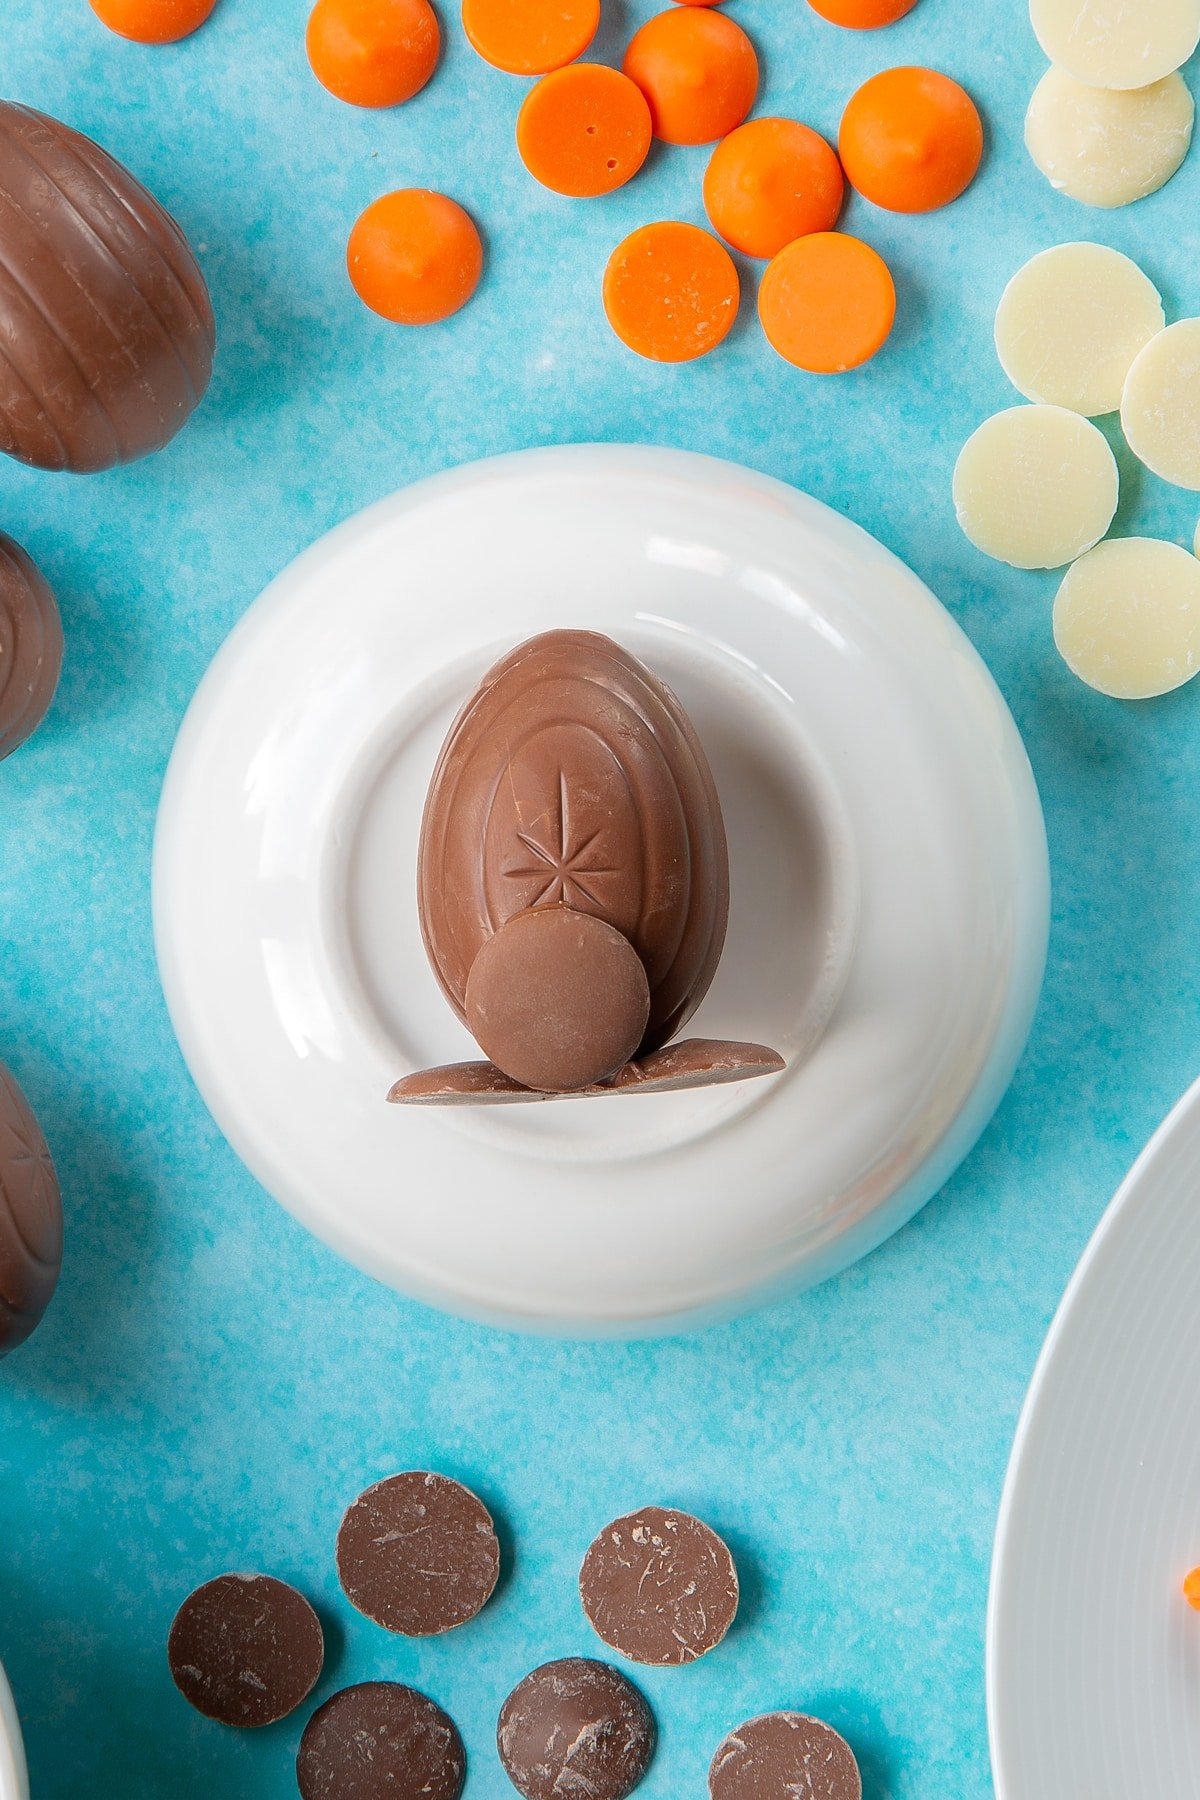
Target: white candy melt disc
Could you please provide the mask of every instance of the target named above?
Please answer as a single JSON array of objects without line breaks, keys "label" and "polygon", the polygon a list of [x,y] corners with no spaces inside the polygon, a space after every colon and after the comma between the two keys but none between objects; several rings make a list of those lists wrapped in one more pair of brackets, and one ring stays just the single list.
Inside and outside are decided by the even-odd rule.
[{"label": "white candy melt disc", "polygon": [[1097,87],[1124,90],[1144,87],[1181,68],[1200,42],[1200,0],[1030,0],[1030,16],[1036,35],[1047,56],[1079,80]]},{"label": "white candy melt disc", "polygon": [[1119,479],[1116,462],[1104,435],[1084,418],[1059,406],[1020,406],[995,415],[977,429],[962,450],[954,473],[953,490],[958,522],[969,540],[986,554],[1018,568],[1056,568],[1070,562],[1097,543],[1108,530],[1118,505]]},{"label": "white candy melt disc", "polygon": [[1132,451],[1150,470],[1178,487],[1200,491],[1200,317],[1177,322],[1153,338],[1137,356],[1127,376],[1121,407],[1122,426]]},{"label": "white candy melt disc", "polygon": [[1016,388],[1030,400],[1062,406],[1091,418],[1118,410],[1128,372],[1139,351],[1164,328],[1165,316],[1156,287],[1131,259],[1104,245],[1070,242],[1038,254],[1012,278],[1002,297],[995,322],[995,341],[1001,364]]},{"label": "white candy melt disc", "polygon": [[1177,545],[1155,539],[1133,538],[1107,541],[1076,562],[1064,578],[1055,601],[1053,622],[1056,645],[1071,670],[1092,688],[1115,698],[1140,699],[1164,694],[1188,682],[1200,669],[1200,561]]},{"label": "white candy melt disc", "polygon": [[1060,68],[1051,66],[1035,90],[1026,118],[1025,141],[1034,163],[1055,189],[1075,200],[1097,208],[1117,208],[1157,192],[1176,172],[1187,155],[1193,133],[1195,106],[1189,86],[1177,72],[1142,88],[1120,91],[1089,86]]}]

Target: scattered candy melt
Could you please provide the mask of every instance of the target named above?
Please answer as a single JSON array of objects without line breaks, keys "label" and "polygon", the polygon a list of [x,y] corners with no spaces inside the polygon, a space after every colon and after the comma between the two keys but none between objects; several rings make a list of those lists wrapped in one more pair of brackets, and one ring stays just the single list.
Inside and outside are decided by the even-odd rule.
[{"label": "scattered candy melt", "polygon": [[769,343],[784,359],[812,373],[843,373],[862,365],[878,352],[889,336],[895,318],[896,296],[892,276],[882,258],[869,246],[849,234],[829,232],[808,235],[786,246],[771,262],[762,279],[758,303],[760,320]]},{"label": "scattered candy melt", "polygon": [[810,7],[823,19],[846,28],[862,30],[872,30],[892,24],[910,12],[918,0],[809,0]]},{"label": "scattered candy melt", "polygon": [[964,191],[978,171],[984,144],[982,122],[973,101],[960,85],[940,72],[922,68],[905,67],[886,70],[867,81],[850,100],[843,115],[838,145],[848,181],[859,193],[881,207],[899,213],[924,213],[946,206]]},{"label": "scattered candy melt", "polygon": [[440,32],[437,18],[427,0],[316,0],[306,30],[306,50],[313,73],[326,89],[346,103],[373,109],[402,104],[425,86],[435,70],[440,50]]},{"label": "scattered candy melt", "polygon": [[1200,668],[1200,561],[1177,545],[1154,539],[1131,538],[1106,541],[1076,562],[1065,577],[1055,600],[1053,619],[1056,646],[1071,670],[1090,687],[1117,699],[1145,699],[1169,692],[1191,680]]},{"label": "scattered candy melt", "polygon": [[1144,87],[1183,67],[1200,42],[1200,0],[1030,0],[1030,17],[1037,38],[1049,60],[1084,82],[1097,87],[1124,90]]},{"label": "scattered candy melt", "polygon": [[588,48],[599,26],[601,0],[462,0],[462,23],[469,42],[483,59],[506,73],[527,76],[544,75],[575,60]]},{"label": "scattered candy melt", "polygon": [[598,64],[576,63],[544,76],[528,93],[517,118],[517,150],[530,174],[552,191],[571,197],[594,197],[614,191],[632,178],[644,163],[652,138],[650,109],[639,87],[620,71]]},{"label": "scattered candy melt", "polygon": [[1025,142],[1035,164],[1055,189],[1086,205],[1110,209],[1130,204],[1162,188],[1179,169],[1192,141],[1195,107],[1190,90],[1180,74],[1173,73],[1143,88],[1117,91],[1088,86],[1058,67],[1050,68],[1035,91],[1026,117]]},{"label": "scattered candy melt", "polygon": [[714,151],[704,178],[703,197],[709,220],[722,237],[736,249],[750,256],[770,258],[797,238],[815,232],[830,232],[837,222],[844,196],[844,182],[837,154],[819,134],[797,121],[781,118],[762,118],[749,121],[726,136]]},{"label": "scattered candy melt", "polygon": [[116,34],[132,41],[147,44],[161,44],[178,41],[191,34],[208,20],[218,0],[89,0],[92,10],[105,26]]},{"label": "scattered candy melt", "polygon": [[1148,343],[1135,360],[1127,377],[1121,407],[1121,419],[1126,438],[1135,455],[1152,471],[1178,487],[1200,492],[1200,317],[1175,322]]},{"label": "scattered candy melt", "polygon": [[667,143],[692,145],[713,142],[726,136],[744,121],[756,98],[759,72],[754,46],[740,26],[723,14],[692,6],[678,6],[652,17],[632,38],[623,60],[624,71],[645,94],[651,110],[654,135]]},{"label": "scattered candy melt", "polygon": [[1008,282],[995,319],[995,342],[1001,365],[1015,387],[1029,400],[1061,406],[1091,418],[1114,412],[1120,407],[1127,375],[1138,353],[1164,328],[1165,320],[1160,294],[1134,261],[1105,245],[1083,242],[1059,245],[1034,257]]},{"label": "scattered candy melt", "polygon": [[1200,1611],[1200,1566],[1191,1570],[1185,1578],[1183,1585],[1183,1594],[1189,1605],[1195,1610]]},{"label": "scattered candy melt", "polygon": [[1119,477],[1114,455],[1102,433],[1084,418],[1059,406],[1018,406],[993,416],[978,428],[961,451],[954,473],[953,492],[958,522],[968,539],[986,554],[1019,569],[1056,568],[1074,560],[1099,542],[1111,525],[1119,498]]},{"label": "scattered candy melt", "polygon": [[668,363],[688,362],[707,353],[724,339],[736,318],[740,291],[737,270],[728,252],[712,235],[689,223],[666,221],[647,224],[629,235],[612,253],[604,275],[603,302],[611,328],[626,346],[647,359]]},{"label": "scattered candy melt", "polygon": [[348,274],[357,294],[369,308],[393,322],[420,326],[442,320],[460,309],[474,292],[482,273],[483,251],[477,227],[463,208],[445,195],[423,189],[404,189],[383,196],[366,209],[351,230],[347,251]]}]

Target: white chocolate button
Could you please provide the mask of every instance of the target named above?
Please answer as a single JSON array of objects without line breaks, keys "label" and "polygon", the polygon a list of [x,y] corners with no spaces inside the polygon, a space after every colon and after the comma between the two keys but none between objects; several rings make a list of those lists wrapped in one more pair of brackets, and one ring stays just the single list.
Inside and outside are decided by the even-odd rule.
[{"label": "white chocolate button", "polygon": [[959,524],[970,541],[990,556],[1019,568],[1055,568],[1071,561],[1102,539],[1115,514],[1119,491],[1118,467],[1106,439],[1095,426],[1075,413],[1055,406],[1021,406],[996,414],[977,429],[962,450],[954,473],[953,492]]},{"label": "white chocolate button", "polygon": [[1036,89],[1027,114],[1024,139],[1033,161],[1053,187],[1068,197],[1094,207],[1113,208],[1130,204],[1158,190],[1176,173],[1187,154],[1193,134],[1195,105],[1187,82],[1176,72],[1143,88],[1119,91],[1085,85],[1062,68],[1050,67]]},{"label": "white chocolate button", "polygon": [[1030,16],[1036,35],[1048,58],[1083,82],[1099,87],[1123,90],[1144,87],[1181,68],[1200,42],[1200,0],[1030,0]]},{"label": "white chocolate button", "polygon": [[1121,424],[1132,451],[1150,470],[1178,487],[1200,491],[1200,317],[1177,322],[1153,338],[1136,358],[1128,374],[1121,406]]},{"label": "white chocolate button", "polygon": [[1163,329],[1165,317],[1158,291],[1136,264],[1116,250],[1095,243],[1069,243],[1041,252],[1015,274],[1002,296],[995,323],[995,340],[1000,362],[1015,387],[1030,400],[1066,407],[1089,418],[1113,412],[1120,407],[1126,377],[1138,353]]},{"label": "white chocolate button", "polygon": [[1182,686],[1200,670],[1200,561],[1177,545],[1155,539],[1119,538],[1104,542],[1073,565],[1060,586],[1053,613],[1055,643],[1068,666],[1088,685],[1109,696],[1126,699],[1150,698]]}]

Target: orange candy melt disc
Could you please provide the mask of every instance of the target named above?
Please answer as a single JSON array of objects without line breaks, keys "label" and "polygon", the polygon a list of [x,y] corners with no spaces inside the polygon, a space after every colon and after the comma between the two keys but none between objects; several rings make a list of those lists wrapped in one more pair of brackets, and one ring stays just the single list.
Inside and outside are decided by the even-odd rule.
[{"label": "orange candy melt disc", "polygon": [[652,133],[649,107],[640,89],[620,71],[601,65],[577,63],[545,75],[530,91],[522,105],[517,122],[517,148],[526,167],[539,182],[555,192],[572,197],[597,197],[619,188],[640,170],[650,147]]},{"label": "orange candy melt disc", "polygon": [[411,326],[439,322],[461,308],[476,290],[482,271],[483,251],[478,230],[467,212],[449,197],[426,189],[406,189],[387,194],[368,207],[352,228],[347,249],[347,268],[354,289],[369,308],[389,320]]},{"label": "orange candy melt disc", "polygon": [[440,49],[440,30],[429,0],[315,0],[306,31],[306,51],[314,74],[324,87],[344,102],[367,108],[384,108],[404,103],[426,85],[436,66]]},{"label": "orange candy melt disc", "polygon": [[866,82],[851,99],[843,115],[838,146],[848,180],[862,195],[883,208],[900,213],[925,213],[949,204],[965,190],[978,170],[984,147],[983,126],[976,106],[962,87],[944,74],[923,68],[905,67],[885,71]]},{"label": "orange candy melt disc", "polygon": [[869,360],[884,345],[894,322],[897,295],[889,269],[877,252],[856,238],[842,233],[822,233],[803,237],[788,245],[770,262],[761,282],[758,305],[761,323],[769,343],[784,359],[809,372],[825,374],[848,372]]},{"label": "orange candy melt disc", "polygon": [[468,39],[481,58],[505,72],[527,76],[542,75],[564,66],[583,54],[595,35],[600,19],[600,0],[462,0],[462,22]]},{"label": "orange candy melt disc", "polygon": [[722,244],[703,229],[683,222],[665,221],[645,225],[628,236],[611,254],[603,280],[603,303],[611,328],[626,346],[647,359],[677,364],[700,357],[720,343],[730,330],[738,311],[739,285],[736,267]]},{"label": "orange candy melt disc", "polygon": [[740,27],[725,15],[685,4],[651,18],[632,38],[623,61],[624,72],[639,86],[649,102],[655,137],[672,144],[700,144],[723,138],[744,120],[756,99],[759,64],[751,41]]},{"label": "orange candy melt disc", "polygon": [[1183,1593],[1189,1605],[1195,1610],[1200,1612],[1200,1566],[1190,1571],[1183,1582]]},{"label": "orange candy melt disc", "polygon": [[89,0],[92,10],[107,28],[128,40],[146,44],[161,44],[177,41],[193,33],[209,18],[218,0]]},{"label": "orange candy melt disc", "polygon": [[844,180],[837,155],[821,136],[799,122],[780,118],[764,118],[749,121],[727,135],[714,151],[704,179],[703,196],[708,218],[720,235],[736,249],[750,256],[770,257],[799,236],[832,230],[838,219],[844,195]]},{"label": "orange candy melt disc", "polygon": [[829,22],[849,29],[872,30],[892,24],[910,12],[918,0],[809,0],[809,4],[818,15]]}]

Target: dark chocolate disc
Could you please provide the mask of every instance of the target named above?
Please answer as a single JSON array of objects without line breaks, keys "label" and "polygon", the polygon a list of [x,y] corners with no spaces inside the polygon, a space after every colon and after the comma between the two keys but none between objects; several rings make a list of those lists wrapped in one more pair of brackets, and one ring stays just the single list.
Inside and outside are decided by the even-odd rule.
[{"label": "dark chocolate disc", "polygon": [[302,1800],[459,1800],[466,1778],[466,1757],[459,1731],[445,1712],[423,1694],[398,1683],[375,1681],[348,1687],[331,1696],[312,1716],[303,1734],[297,1758],[297,1780]]},{"label": "dark chocolate disc", "polygon": [[0,1063],[0,1357],[24,1341],[39,1323],[53,1294],[62,1265],[62,1210],[58,1183],[44,1137],[22,1091],[8,1070]]},{"label": "dark chocolate disc", "polygon": [[602,1640],[633,1661],[659,1666],[677,1666],[697,1660],[721,1642],[736,1616],[739,1594],[738,1576],[728,1547],[706,1524],[686,1513],[650,1507],[618,1519],[604,1529],[589,1548],[579,1577],[583,1609]]},{"label": "dark chocolate disc", "polygon": [[847,1742],[823,1721],[795,1712],[779,1712],[756,1717],[729,1734],[719,1747],[710,1767],[708,1781],[711,1800],[791,1800],[801,1795],[806,1800],[862,1800],[862,1785],[858,1764]]},{"label": "dark chocolate disc", "polygon": [[556,907],[526,911],[507,921],[481,949],[468,976],[465,1001],[468,1026],[491,1061],[514,1080],[532,1089],[562,1092],[582,1089],[612,1075],[632,1056],[641,1041],[649,1014],[649,990],[644,967],[627,939],[609,925],[591,915]]},{"label": "dark chocolate disc", "polygon": [[169,1631],[168,1658],[173,1678],[182,1695],[203,1715],[233,1727],[263,1727],[282,1719],[303,1702],[319,1679],[324,1655],[322,1628],[312,1606],[295,1588],[271,1576],[224,1574],[198,1587],[182,1604]]},{"label": "dark chocolate disc", "polygon": [[56,690],[62,662],[63,642],[59,612],[52,591],[32,560],[15,541],[0,531],[0,761],[29,737],[48,711]]},{"label": "dark chocolate disc", "polygon": [[91,472],[129,461],[164,446],[184,424],[208,386],[214,349],[214,320],[205,282],[179,226],[135,178],[87,137],[28,107],[0,101],[0,449],[37,468]]},{"label": "dark chocolate disc", "polygon": [[480,1500],[460,1483],[438,1474],[415,1470],[391,1476],[367,1489],[346,1511],[337,1540],[338,1575],[349,1599],[360,1612],[391,1631],[410,1636],[438,1635],[472,1619],[490,1598],[499,1575],[499,1549],[492,1518]]},{"label": "dark chocolate disc", "polygon": [[452,1006],[464,1020],[468,975],[485,942],[509,920],[528,909],[562,907],[602,919],[631,943],[646,971],[651,1008],[640,1051],[646,1053],[669,1041],[699,1004],[717,970],[728,914],[728,852],[717,792],[702,746],[680,702],[647,667],[611,639],[588,631],[548,632],[519,646],[489,671],[450,729],[432,778],[424,812],[418,860],[418,901],[423,936],[431,964]]},{"label": "dark chocolate disc", "polygon": [[652,1760],[656,1736],[654,1718],[641,1692],[614,1668],[595,1660],[571,1658],[545,1664],[526,1677],[508,1697],[500,1714],[497,1735],[498,1753],[508,1776],[525,1800],[622,1800],[642,1781]]}]

